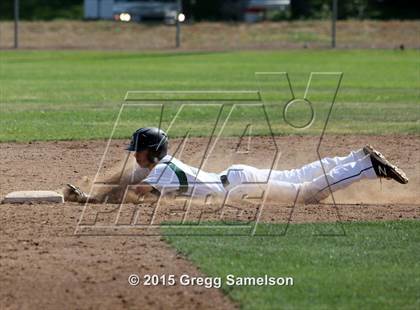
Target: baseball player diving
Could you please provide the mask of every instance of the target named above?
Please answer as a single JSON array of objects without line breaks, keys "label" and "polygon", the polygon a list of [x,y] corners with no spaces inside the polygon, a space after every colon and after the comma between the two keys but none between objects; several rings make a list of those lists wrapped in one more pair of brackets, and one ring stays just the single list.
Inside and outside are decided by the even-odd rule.
[{"label": "baseball player diving", "polygon": [[[402,184],[408,183],[408,179],[403,171],[391,163],[380,153],[372,147],[368,145],[345,156],[341,157],[324,158],[297,169],[279,171],[270,169],[260,169],[245,165],[233,165],[219,173],[210,173],[188,165],[168,154],[168,137],[165,132],[157,128],[139,128],[132,136],[131,142],[127,150],[133,153],[137,163],[132,178],[126,183],[131,183],[134,193],[140,197],[147,195],[161,196],[178,194],[201,198],[209,196],[236,198],[261,194],[262,190],[270,188],[268,192],[271,199],[288,202],[316,203],[326,198],[333,192],[343,189],[356,182],[366,179],[375,179],[380,178],[393,180]],[[74,185],[68,184],[69,200],[81,202],[104,202],[103,197],[93,195],[89,196]]]}]

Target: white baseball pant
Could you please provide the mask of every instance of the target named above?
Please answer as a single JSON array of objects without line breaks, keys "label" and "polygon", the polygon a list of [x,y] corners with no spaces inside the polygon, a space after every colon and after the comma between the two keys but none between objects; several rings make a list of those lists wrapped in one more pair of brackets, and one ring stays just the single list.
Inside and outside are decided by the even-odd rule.
[{"label": "white baseball pant", "polygon": [[324,158],[306,165],[298,169],[286,170],[282,171],[266,169],[259,169],[251,166],[243,165],[234,165],[230,167],[222,173],[227,175],[229,183],[227,190],[229,190],[229,199],[241,199],[245,196],[250,198],[255,197],[261,197],[267,189],[267,198],[278,201],[291,202],[295,201],[302,202],[317,202],[326,198],[333,192],[347,187],[350,185],[363,179],[376,179],[377,177],[375,172],[369,155],[365,155],[362,149],[357,151],[352,151],[349,155],[342,157]]}]

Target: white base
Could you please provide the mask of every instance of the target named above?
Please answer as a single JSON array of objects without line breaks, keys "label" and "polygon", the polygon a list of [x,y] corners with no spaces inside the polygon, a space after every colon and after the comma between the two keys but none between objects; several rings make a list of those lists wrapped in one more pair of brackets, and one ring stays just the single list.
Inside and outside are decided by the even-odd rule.
[{"label": "white base", "polygon": [[15,191],[7,194],[2,203],[18,203],[41,202],[47,202],[60,203],[64,203],[64,199],[63,195],[53,191]]}]

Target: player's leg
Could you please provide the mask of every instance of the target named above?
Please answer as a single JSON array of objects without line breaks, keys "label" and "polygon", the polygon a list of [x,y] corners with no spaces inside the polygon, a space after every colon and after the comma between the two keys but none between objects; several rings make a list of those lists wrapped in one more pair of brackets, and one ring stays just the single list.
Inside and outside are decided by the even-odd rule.
[{"label": "player's leg", "polygon": [[238,185],[252,183],[261,183],[267,180],[267,176],[260,172],[263,170],[251,166],[245,165],[232,165],[226,170],[219,174],[227,176],[228,183],[230,188]]},{"label": "player's leg", "polygon": [[267,183],[246,183],[237,185],[232,187],[229,191],[227,201],[232,200],[238,201],[245,199],[262,199],[266,195],[267,199],[285,203],[292,203],[298,198],[298,194],[300,189],[301,184],[296,184],[272,180]]},{"label": "player's leg", "polygon": [[318,160],[297,169],[285,170],[281,171],[277,170],[263,169],[259,169],[251,166],[243,165],[234,165],[228,168],[224,173],[228,175],[229,182],[235,185],[246,183],[267,183],[269,180],[274,181],[298,184],[311,181],[316,178],[324,174],[324,168],[326,173],[338,166],[357,161],[365,156],[364,151],[361,149],[353,152],[343,157],[329,157]]},{"label": "player's leg", "polygon": [[303,183],[301,189],[302,195],[301,200],[308,202],[316,202],[324,199],[328,197],[330,193],[347,187],[350,185],[363,179],[374,179],[381,178],[392,179],[402,184],[408,183],[408,179],[403,171],[396,166],[392,164],[380,153],[371,147],[364,147],[364,152],[366,155],[360,160],[335,167],[326,174],[318,177],[312,181]]},{"label": "player's leg", "polygon": [[[256,196],[262,193],[262,190],[268,189],[269,198],[293,202],[299,192],[299,201],[314,202],[324,199],[333,191],[345,188],[351,184],[364,179],[371,179],[382,178],[393,179],[399,183],[406,184],[408,180],[403,171],[385,159],[385,157],[371,147],[368,146],[361,150],[354,152],[345,157],[325,158],[321,163],[326,165],[326,174],[324,174],[320,162],[313,163],[313,169],[308,167],[304,167],[305,169],[317,171],[317,173],[311,171],[299,176],[294,175],[290,178],[282,176],[278,178],[272,176],[273,171],[266,169],[259,169],[254,167],[243,165],[234,165],[222,173],[228,176],[228,183],[227,190],[232,190],[236,191],[238,195],[245,194]],[[304,179],[314,176],[310,181],[298,182],[299,178]],[[282,171],[274,171],[274,173],[282,174]]]},{"label": "player's leg", "polygon": [[300,200],[307,202],[317,202],[326,198],[333,192],[347,187],[350,185],[363,179],[376,179],[377,177],[371,161],[370,156],[367,155],[360,160],[337,166],[324,175],[319,176],[311,181],[302,184]]},{"label": "player's leg", "polygon": [[329,157],[318,160],[297,169],[285,170],[281,171],[272,169],[259,169],[251,166],[243,165],[234,165],[230,167],[222,173],[228,176],[228,178],[231,184],[235,185],[246,183],[266,183],[269,181],[274,181],[298,184],[311,181],[316,178],[324,174],[324,168],[326,173],[328,172],[337,166],[344,165],[351,162],[355,162],[365,156],[365,152],[361,149],[353,152],[343,157]]},{"label": "player's leg", "polygon": [[300,184],[289,183],[276,180],[269,178],[270,169],[259,169],[251,166],[243,165],[233,165],[221,174],[226,175],[229,183],[226,188],[229,192],[228,199],[239,200],[244,199],[245,196],[247,199],[258,198],[262,198],[266,193],[268,199],[274,200],[278,202],[285,202],[289,203],[295,200],[299,191]]},{"label": "player's leg", "polygon": [[269,179],[273,179],[279,181],[294,183],[300,183],[309,182],[318,177],[324,174],[324,169],[326,174],[336,167],[345,165],[349,163],[355,162],[361,159],[366,156],[363,150],[362,149],[350,152],[347,156],[339,157],[326,157],[308,164],[307,164],[300,168],[288,170],[281,171],[273,170]]}]

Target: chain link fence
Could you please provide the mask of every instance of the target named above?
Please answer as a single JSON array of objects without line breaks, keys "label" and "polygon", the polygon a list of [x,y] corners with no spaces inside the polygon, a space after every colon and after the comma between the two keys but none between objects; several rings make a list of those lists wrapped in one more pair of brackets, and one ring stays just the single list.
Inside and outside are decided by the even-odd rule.
[{"label": "chain link fence", "polygon": [[[278,21],[268,20],[251,23],[245,22],[247,14],[261,14],[261,6],[257,12],[254,3],[264,3],[268,1],[254,1],[232,0],[223,1],[153,0],[103,0],[51,1],[48,6],[40,8],[39,0],[22,1],[16,0],[7,0],[0,5],[3,10],[0,14],[0,49],[20,48],[25,49],[84,49],[163,50],[173,49],[194,50],[271,49],[294,48],[378,48],[393,49],[420,48],[420,20],[415,13],[409,14],[409,5],[403,0],[398,8],[401,12],[397,14],[411,19],[403,20],[382,20],[362,19],[366,16],[390,17],[389,10],[395,7],[394,3],[384,0],[381,8],[376,0],[356,0],[343,3],[336,0],[279,0],[283,5]],[[139,12],[134,9],[141,3],[143,15],[146,9],[153,13],[159,11],[166,12],[162,21],[145,22]],[[245,12],[242,17],[235,17],[225,15],[229,12]],[[131,7],[131,13],[116,14],[118,8],[121,12]],[[357,16],[359,19],[345,19],[349,16]],[[185,19],[184,13],[188,16],[184,23],[179,23]],[[228,18],[232,21],[219,21]],[[205,21],[206,17],[214,21]],[[19,15],[24,19],[19,21]]]},{"label": "chain link fence", "polygon": [[[176,27],[172,25],[166,25],[130,23],[122,23],[110,21],[62,21],[36,21],[32,22],[22,21],[19,26],[19,47],[23,49],[100,49],[145,50],[176,49]],[[181,50],[210,50],[255,49],[308,48],[329,48],[331,44],[331,21],[325,20],[316,21],[266,22],[249,24],[242,23],[205,22],[189,24],[183,24],[181,28]],[[391,49],[420,48],[420,21],[363,21],[352,20],[337,22],[336,30],[337,34],[336,48],[386,48]],[[5,49],[14,48],[14,22],[0,22],[0,48]]]}]

